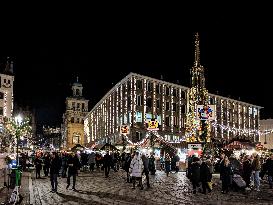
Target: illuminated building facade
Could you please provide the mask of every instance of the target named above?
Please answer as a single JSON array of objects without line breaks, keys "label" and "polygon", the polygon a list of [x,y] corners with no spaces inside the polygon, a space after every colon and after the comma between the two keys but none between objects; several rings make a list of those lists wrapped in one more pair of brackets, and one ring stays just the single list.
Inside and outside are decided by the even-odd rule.
[{"label": "illuminated building facade", "polygon": [[84,134],[84,118],[88,112],[88,100],[87,100],[82,96],[82,92],[83,88],[82,84],[78,82],[78,78],[77,77],[77,82],[72,85],[73,96],[71,97],[67,97],[66,100],[66,110],[63,116],[63,127],[62,125],[63,131],[62,130],[63,138],[63,148],[64,148],[68,149],[73,147],[78,144],[84,146],[86,142],[86,138]]},{"label": "illuminated building facade", "polygon": [[13,84],[14,80],[13,69],[13,62],[8,58],[3,72],[0,73],[0,121],[3,122],[4,117],[10,118],[11,116],[12,118],[13,108]]},{"label": "illuminated building facade", "polygon": [[[114,144],[121,139],[119,128],[120,125],[130,125],[130,130],[129,139],[133,142],[137,142],[144,138],[147,131],[147,121],[152,118],[156,118],[159,123],[159,127],[158,134],[168,141],[173,143],[177,143],[187,140],[186,131],[186,113],[188,112],[189,96],[189,88],[179,85],[133,73],[130,73],[110,90],[93,108],[88,114],[85,119],[85,131],[89,141],[98,143],[109,142]],[[216,119],[211,125],[211,137],[216,138],[229,140],[239,136],[255,141],[259,141],[259,124],[260,110],[262,107],[255,105],[213,94],[208,93],[209,99],[209,104],[216,104]]]}]

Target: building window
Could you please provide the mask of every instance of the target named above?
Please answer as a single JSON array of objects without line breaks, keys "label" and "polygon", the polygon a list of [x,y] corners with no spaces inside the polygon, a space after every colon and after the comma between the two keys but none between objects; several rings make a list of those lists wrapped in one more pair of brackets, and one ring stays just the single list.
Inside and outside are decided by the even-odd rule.
[{"label": "building window", "polygon": [[74,123],[74,117],[71,117],[71,123]]},{"label": "building window", "polygon": [[137,88],[138,89],[142,89],[142,80],[137,80],[136,84]]},{"label": "building window", "polygon": [[80,119],[78,117],[77,119],[77,123],[80,123]]},{"label": "building window", "polygon": [[85,110],[85,105],[86,104],[82,103],[82,110]]},{"label": "building window", "polygon": [[177,126],[178,124],[178,118],[175,116],[173,116],[173,120],[174,126]]},{"label": "building window", "polygon": [[142,133],[138,131],[136,131],[136,137],[138,141],[140,141],[142,137]]},{"label": "building window", "polygon": [[3,115],[3,107],[0,107],[0,115]]},{"label": "building window", "polygon": [[166,95],[169,96],[170,94],[169,87],[166,87]]},{"label": "building window", "polygon": [[156,105],[159,110],[160,107],[160,102],[159,98],[156,102]]},{"label": "building window", "polygon": [[168,116],[165,117],[165,122],[166,126],[170,126],[170,117]]},{"label": "building window", "polygon": [[79,144],[80,140],[80,136],[76,135],[75,136],[74,134],[72,143],[75,144]]},{"label": "building window", "polygon": [[181,91],[181,98],[184,99],[185,99],[186,94],[185,93],[184,91]]},{"label": "building window", "polygon": [[80,103],[77,103],[77,109],[81,108],[80,107]]},{"label": "building window", "polygon": [[76,89],[76,94],[77,96],[81,94],[80,93],[79,89]]},{"label": "building window", "polygon": [[152,107],[152,98],[150,97],[147,98],[146,106],[150,108]]},{"label": "building window", "polygon": [[182,114],[186,112],[186,108],[185,105],[181,105],[181,112]]},{"label": "building window", "polygon": [[75,102],[72,102],[72,108],[75,108]]},{"label": "building window", "polygon": [[166,111],[169,111],[170,109],[170,102],[166,102]]},{"label": "building window", "polygon": [[2,92],[0,92],[0,99],[3,99],[4,97],[4,93]]},{"label": "building window", "polygon": [[161,88],[159,84],[157,84],[156,87],[156,92],[157,94],[161,94],[161,92],[160,88]]},{"label": "building window", "polygon": [[172,103],[172,110],[175,111],[176,111],[176,106],[177,108],[176,103]]},{"label": "building window", "polygon": [[153,83],[152,82],[148,82],[147,85],[147,90],[148,92],[152,92],[153,88]]},{"label": "building window", "polygon": [[174,88],[173,91],[173,96],[176,97],[177,97],[177,89]]},{"label": "building window", "polygon": [[136,102],[138,106],[141,106],[142,104],[142,97],[143,96],[139,95],[137,97],[137,102]]}]

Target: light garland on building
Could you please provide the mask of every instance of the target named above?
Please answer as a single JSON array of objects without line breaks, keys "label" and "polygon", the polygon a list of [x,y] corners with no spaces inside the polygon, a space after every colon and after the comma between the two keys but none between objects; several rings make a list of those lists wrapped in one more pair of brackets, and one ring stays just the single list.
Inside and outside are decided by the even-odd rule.
[{"label": "light garland on building", "polygon": [[153,115],[157,114],[156,113],[156,82],[153,82]]},{"label": "light garland on building", "polygon": [[7,92],[6,90],[4,94],[4,98],[3,111],[3,116],[6,117],[7,115]]},{"label": "light garland on building", "polygon": [[134,96],[133,95],[134,100],[133,109],[132,115],[133,113],[132,117],[133,121],[133,126],[137,125],[136,124],[136,99],[137,101],[136,97],[137,99],[136,92],[136,78],[134,78],[134,92],[133,90]]},{"label": "light garland on building", "polygon": [[171,130],[172,134],[173,132],[174,128],[173,130],[174,125],[173,112],[173,87],[171,87],[170,91],[171,89],[170,95],[171,93],[171,103],[170,107],[171,113],[171,121],[170,119],[171,123],[170,121]]},{"label": "light garland on building", "polygon": [[179,133],[181,133],[182,121],[182,91],[180,87],[179,92],[179,122],[178,120],[179,126]]},{"label": "light garland on building", "polygon": [[148,80],[144,79],[144,84],[143,91],[144,89],[143,96],[143,113],[144,117],[143,115],[144,120],[143,123],[143,127],[146,128],[146,119],[147,121],[146,116],[146,94],[147,90],[146,92],[147,81]]},{"label": "light garland on building", "polygon": [[131,108],[129,114],[130,119],[131,117],[130,122],[130,126],[131,128],[133,123],[132,122],[133,105],[133,99],[134,101],[133,96],[133,77],[131,77],[131,95],[130,93],[131,99],[131,103],[130,101],[131,105],[130,104]]},{"label": "light garland on building", "polygon": [[162,123],[162,131],[166,130],[165,129],[165,84],[163,84],[162,87],[162,121],[161,119]]},{"label": "light garland on building", "polygon": [[116,132],[120,131],[119,130],[119,94],[118,90],[119,90],[117,86],[116,91]]}]

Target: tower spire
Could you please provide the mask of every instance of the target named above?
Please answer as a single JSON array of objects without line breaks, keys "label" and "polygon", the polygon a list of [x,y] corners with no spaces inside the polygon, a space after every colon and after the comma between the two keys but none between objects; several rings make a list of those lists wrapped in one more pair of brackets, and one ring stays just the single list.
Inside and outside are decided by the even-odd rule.
[{"label": "tower spire", "polygon": [[195,67],[199,67],[200,65],[200,51],[199,42],[200,44],[199,34],[197,31],[195,34],[195,58],[194,65]]}]

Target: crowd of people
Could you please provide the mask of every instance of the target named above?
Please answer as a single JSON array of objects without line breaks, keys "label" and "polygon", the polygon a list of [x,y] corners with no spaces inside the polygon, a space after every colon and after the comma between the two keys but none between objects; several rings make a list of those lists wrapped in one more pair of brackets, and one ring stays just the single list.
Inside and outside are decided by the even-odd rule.
[{"label": "crowd of people", "polygon": [[188,161],[188,165],[187,176],[191,181],[193,189],[193,194],[197,193],[197,190],[205,194],[212,191],[212,175],[218,167],[220,175],[220,179],[222,183],[222,194],[228,193],[231,189],[236,190],[251,190],[260,191],[260,182],[266,175],[268,180],[269,186],[272,190],[273,184],[272,180],[273,178],[273,154],[269,157],[265,158],[261,158],[257,153],[251,155],[247,155],[241,156],[238,160],[233,156],[229,157],[222,153],[218,162],[215,161],[209,157],[207,158],[201,158],[194,156],[190,157]]},{"label": "crowd of people", "polygon": [[[92,152],[88,154],[83,152],[79,154],[62,152],[54,152],[50,153],[46,152],[37,152],[33,161],[35,166],[35,173],[37,179],[41,178],[41,171],[43,170],[44,177],[50,177],[51,184],[52,188],[52,192],[57,192],[58,178],[59,177],[67,178],[67,190],[70,186],[70,178],[72,177],[73,180],[72,189],[76,191],[76,180],[79,170],[92,172],[96,169],[100,171],[104,171],[105,178],[109,177],[110,169],[116,172],[120,169],[122,169],[126,172],[127,178],[127,182],[133,184],[132,188],[135,189],[137,180],[139,182],[138,185],[142,190],[144,187],[142,183],[142,176],[145,176],[147,188],[150,188],[149,175],[155,175],[156,169],[155,158],[153,152],[149,156],[136,151],[133,153],[123,153],[121,154],[117,151],[111,152],[108,150],[103,154],[100,152]],[[171,157],[167,153],[164,159],[164,168],[168,177],[171,170],[178,172],[178,168],[176,166],[172,167],[172,158],[179,160],[178,156]]]}]

